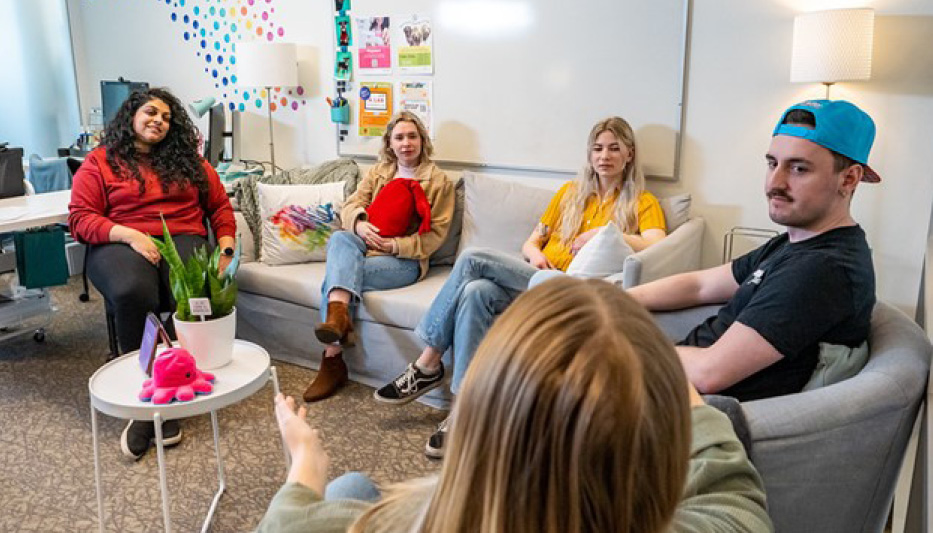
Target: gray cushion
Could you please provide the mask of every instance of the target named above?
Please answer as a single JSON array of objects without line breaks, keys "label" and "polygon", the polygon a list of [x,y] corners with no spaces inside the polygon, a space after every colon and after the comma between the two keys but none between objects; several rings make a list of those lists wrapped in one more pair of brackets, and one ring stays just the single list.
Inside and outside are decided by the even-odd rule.
[{"label": "gray cushion", "polygon": [[687,221],[689,217],[689,211],[691,203],[691,195],[688,193],[681,194],[659,199],[659,203],[664,215],[667,228],[667,234],[671,233]]},{"label": "gray cushion", "polygon": [[240,179],[234,185],[234,191],[235,199],[253,236],[254,243],[253,256],[258,258],[261,247],[261,227],[260,214],[256,182],[281,185],[286,184],[311,184],[332,183],[340,181],[346,181],[344,192],[347,199],[356,189],[360,179],[359,168],[355,161],[347,159],[338,159],[323,163],[310,169],[294,169],[278,174],[266,176],[259,176],[251,175]]},{"label": "gray cushion", "polygon": [[495,249],[517,257],[521,257],[521,247],[539,221],[556,191],[464,172],[462,179],[465,183],[465,208],[463,218],[463,226],[459,249],[463,250],[469,247],[482,247]]},{"label": "gray cushion", "polygon": [[253,293],[316,309],[320,309],[321,297],[321,288],[325,273],[325,262],[316,262],[274,266],[270,266],[260,262],[242,263],[237,273],[238,286],[241,291]]},{"label": "gray cushion", "polygon": [[848,346],[825,343],[819,343],[820,349],[817,365],[813,374],[803,389],[805,391],[834,384],[857,375],[867,363],[869,356],[869,347],[867,341],[852,349]]},{"label": "gray cushion", "polygon": [[430,262],[431,266],[453,265],[455,261],[461,237],[463,223],[464,203],[464,180],[458,177],[454,180],[455,194],[455,208],[450,228],[447,236],[440,248],[431,255]]}]

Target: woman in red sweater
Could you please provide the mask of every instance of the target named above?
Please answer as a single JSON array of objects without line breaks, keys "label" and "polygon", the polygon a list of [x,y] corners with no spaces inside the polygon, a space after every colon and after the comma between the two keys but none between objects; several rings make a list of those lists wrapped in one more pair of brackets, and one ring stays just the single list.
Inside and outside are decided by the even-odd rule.
[{"label": "woman in red sweater", "polygon": [[[154,88],[133,93],[123,104],[105,131],[100,147],[91,152],[74,177],[69,218],[72,233],[80,240],[89,244],[86,268],[88,277],[103,296],[114,315],[117,336],[121,354],[136,350],[140,347],[146,314],[151,311],[157,314],[165,302],[174,308],[168,281],[168,268],[149,236],[163,236],[162,216],[184,261],[198,247],[207,244],[204,218],[208,218],[219,245],[224,251],[219,268],[224,269],[232,258],[236,227],[232,207],[216,172],[198,152],[198,133],[179,100],[165,89]],[[123,434],[122,447],[125,454],[137,459],[146,452],[154,434],[152,423],[130,422]],[[176,444],[182,437],[176,421],[168,421],[163,428],[166,444]]]}]

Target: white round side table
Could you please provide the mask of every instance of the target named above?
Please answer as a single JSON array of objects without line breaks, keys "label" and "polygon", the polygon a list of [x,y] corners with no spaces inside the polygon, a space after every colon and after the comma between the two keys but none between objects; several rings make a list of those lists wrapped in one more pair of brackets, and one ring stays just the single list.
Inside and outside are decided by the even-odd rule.
[{"label": "white round side table", "polygon": [[[218,468],[219,487],[213,499],[202,527],[202,533],[208,530],[219,500],[225,489],[223,464],[219,446],[219,430],[216,411],[245,399],[259,390],[269,381],[273,383],[275,394],[280,392],[275,366],[270,366],[270,356],[262,346],[236,339],[231,363],[209,371],[215,375],[212,392],[207,395],[198,395],[191,401],[157,405],[139,400],[138,395],[146,376],[139,366],[138,352],[129,353],[102,366],[89,379],[89,388],[94,451],[95,477],[98,505],[99,531],[104,532],[104,517],[100,475],[97,412],[123,419],[154,421],[165,531],[172,531],[164,459],[164,447],[161,425],[164,420],[183,418],[210,413]],[[288,455],[283,442],[287,463]]]}]

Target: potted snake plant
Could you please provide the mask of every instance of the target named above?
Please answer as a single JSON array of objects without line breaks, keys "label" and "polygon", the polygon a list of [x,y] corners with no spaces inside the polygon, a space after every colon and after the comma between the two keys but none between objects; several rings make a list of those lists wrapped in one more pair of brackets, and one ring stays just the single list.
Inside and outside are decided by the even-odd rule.
[{"label": "potted snake plant", "polygon": [[[197,247],[186,263],[182,261],[166,224],[163,218],[163,239],[151,238],[168,265],[170,287],[176,303],[176,310],[173,319],[179,343],[194,356],[199,368],[211,369],[223,366],[231,361],[235,336],[237,283],[235,277],[239,265],[241,249],[238,245],[230,264],[221,273],[218,268],[221,250],[217,248],[209,255],[205,246]],[[209,312],[205,313],[204,301],[209,302]]]}]

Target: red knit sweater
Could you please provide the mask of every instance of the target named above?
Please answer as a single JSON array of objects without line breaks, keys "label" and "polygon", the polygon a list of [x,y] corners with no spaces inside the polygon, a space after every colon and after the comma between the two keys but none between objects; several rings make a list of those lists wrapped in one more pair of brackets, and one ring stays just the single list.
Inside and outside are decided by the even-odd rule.
[{"label": "red knit sweater", "polygon": [[217,173],[205,159],[203,165],[207,173],[209,188],[204,207],[200,204],[197,187],[192,186],[184,187],[172,186],[167,193],[163,193],[159,179],[151,168],[140,164],[139,171],[145,182],[145,192],[140,196],[138,182],[133,179],[118,179],[107,162],[105,148],[101,147],[91,152],[73,178],[69,220],[71,231],[79,239],[92,245],[110,242],[109,235],[113,225],[123,225],[151,235],[159,236],[163,234],[160,214],[164,215],[171,235],[188,234],[207,235],[203,222],[205,206],[215,237],[235,236],[236,225],[231,205]]}]

